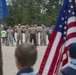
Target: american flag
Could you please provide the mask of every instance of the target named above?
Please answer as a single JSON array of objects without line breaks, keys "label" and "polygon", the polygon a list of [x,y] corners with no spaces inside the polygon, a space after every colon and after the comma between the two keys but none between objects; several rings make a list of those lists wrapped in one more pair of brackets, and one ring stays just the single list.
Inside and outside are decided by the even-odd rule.
[{"label": "american flag", "polygon": [[44,56],[39,70],[39,74],[42,75],[58,75],[59,70],[61,69],[62,65],[68,62],[68,53],[67,55],[68,48],[70,44],[76,42],[76,19],[74,10],[74,6],[73,2],[74,4],[73,0],[64,0],[64,2],[60,11],[60,14],[59,14],[57,22],[55,27],[51,38],[47,48]]}]

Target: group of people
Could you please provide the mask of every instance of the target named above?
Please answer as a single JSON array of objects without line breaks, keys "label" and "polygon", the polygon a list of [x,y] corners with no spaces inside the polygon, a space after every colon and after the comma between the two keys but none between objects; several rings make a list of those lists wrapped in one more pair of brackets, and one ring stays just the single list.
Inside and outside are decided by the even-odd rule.
[{"label": "group of people", "polygon": [[[15,41],[17,46],[21,43],[23,43],[23,32],[25,35],[25,42],[30,42],[32,43],[37,47],[39,44],[38,38],[39,39],[40,37],[40,45],[46,45],[46,33],[48,36],[48,41],[49,39],[51,36],[50,36],[52,33],[52,28],[49,27],[47,31],[46,27],[42,24],[40,28],[37,28],[37,25],[31,25],[31,26],[30,28],[27,24],[26,27],[23,29],[21,26],[21,24],[18,24],[18,26],[14,31],[10,25],[7,30],[3,30],[5,29],[3,27],[1,31],[2,43],[3,43],[8,46],[10,43],[13,47],[13,39]],[[15,37],[15,33],[17,33],[17,38]],[[39,34],[40,32],[40,36],[39,38]]]},{"label": "group of people", "polygon": [[[15,50],[15,59],[16,59],[16,65],[17,65],[17,67],[19,69],[19,72],[17,73],[17,75],[39,75],[38,73],[34,71],[33,66],[34,65],[37,59],[37,49],[36,49],[36,46],[37,46],[37,40],[36,39],[37,39],[37,33],[40,32],[40,34],[41,36],[40,37],[42,37],[42,36],[44,37],[46,37],[46,33],[48,34],[51,30],[48,29],[49,32],[46,32],[46,30],[44,25],[41,26],[42,27],[41,30],[37,31],[37,29],[35,25],[33,25],[29,28],[27,25],[26,28],[24,30],[21,28],[21,25],[18,26],[18,28],[16,29],[16,32],[17,32],[17,46]],[[70,61],[68,62],[68,65],[66,67],[60,70],[60,71],[58,75],[76,75],[76,42],[75,43],[73,43],[69,46],[68,51],[69,51],[69,56],[71,58]],[[1,34],[2,34],[2,38],[4,43],[6,39],[6,42],[9,45],[9,42],[13,45],[14,30],[12,29],[10,25],[9,28],[5,31],[4,28],[2,29]],[[23,43],[22,38],[24,38],[22,37],[22,32],[24,31],[25,34],[25,43]],[[46,45],[46,41],[43,42],[41,44],[44,43]],[[19,44],[19,41],[21,40],[21,44]],[[34,45],[32,44],[32,39],[34,42],[33,41]],[[46,39],[41,39],[42,41]],[[44,36],[41,33],[45,34]],[[2,33],[5,33],[5,34],[2,34]],[[30,42],[28,43],[29,40]],[[16,41],[15,38],[14,39]],[[46,32],[46,33],[43,32]],[[50,36],[51,36],[51,35]],[[7,36],[7,37],[6,37]],[[5,38],[4,38],[5,37]],[[30,63],[31,62],[31,63]]]}]

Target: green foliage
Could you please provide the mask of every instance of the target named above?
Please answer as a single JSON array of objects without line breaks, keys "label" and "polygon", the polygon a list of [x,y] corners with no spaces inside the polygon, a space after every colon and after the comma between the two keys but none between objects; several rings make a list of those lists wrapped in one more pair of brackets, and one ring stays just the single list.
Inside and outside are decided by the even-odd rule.
[{"label": "green foliage", "polygon": [[8,24],[13,26],[18,24],[19,23],[23,25],[29,24],[27,25],[35,24],[39,25],[44,24],[48,26],[52,25],[56,23],[57,17],[61,6],[61,2],[64,0],[12,0],[12,4],[10,5],[8,5],[9,11],[10,16],[6,18]]}]

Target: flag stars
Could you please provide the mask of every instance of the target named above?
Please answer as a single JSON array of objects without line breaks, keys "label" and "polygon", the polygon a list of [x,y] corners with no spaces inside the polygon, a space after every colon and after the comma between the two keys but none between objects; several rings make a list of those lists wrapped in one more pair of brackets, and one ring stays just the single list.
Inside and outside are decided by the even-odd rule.
[{"label": "flag stars", "polygon": [[67,24],[67,22],[65,20],[65,24]]},{"label": "flag stars", "polygon": [[66,36],[66,31],[64,33]]},{"label": "flag stars", "polygon": [[73,5],[69,6],[72,8],[73,8]]},{"label": "flag stars", "polygon": [[67,16],[64,18],[67,19]]},{"label": "flag stars", "polygon": [[60,28],[62,28],[62,25],[59,25]]},{"label": "flag stars", "polygon": [[73,15],[76,15],[74,14],[76,13],[72,12]]},{"label": "flag stars", "polygon": [[71,11],[72,10],[67,11],[70,13]]},{"label": "flag stars", "polygon": [[62,20],[64,20],[64,18],[62,16]]},{"label": "flag stars", "polygon": [[66,40],[66,37],[64,37],[64,40]]},{"label": "flag stars", "polygon": [[67,28],[65,25],[64,29],[66,30]]},{"label": "flag stars", "polygon": [[72,2],[72,0],[69,0],[69,2]]}]

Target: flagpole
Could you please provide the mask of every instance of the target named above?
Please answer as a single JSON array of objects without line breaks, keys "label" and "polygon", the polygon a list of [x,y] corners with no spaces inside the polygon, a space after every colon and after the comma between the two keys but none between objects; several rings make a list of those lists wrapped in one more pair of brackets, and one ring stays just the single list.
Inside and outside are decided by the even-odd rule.
[{"label": "flagpole", "polygon": [[76,0],[73,0],[74,4],[74,8],[75,14],[76,16]]},{"label": "flagpole", "polygon": [[[2,53],[1,42],[1,24],[0,26],[0,75],[3,75],[3,66],[2,57]],[[1,20],[0,19],[0,21],[1,21]]]}]

